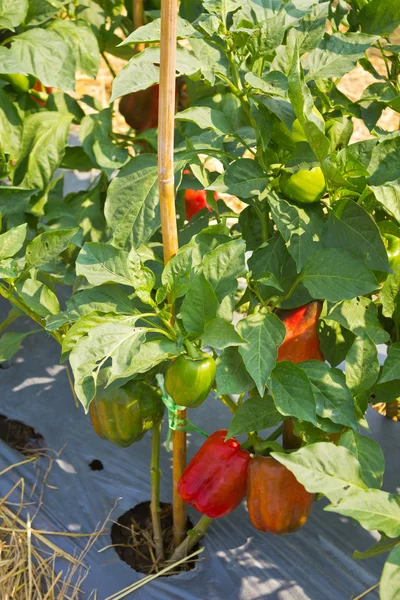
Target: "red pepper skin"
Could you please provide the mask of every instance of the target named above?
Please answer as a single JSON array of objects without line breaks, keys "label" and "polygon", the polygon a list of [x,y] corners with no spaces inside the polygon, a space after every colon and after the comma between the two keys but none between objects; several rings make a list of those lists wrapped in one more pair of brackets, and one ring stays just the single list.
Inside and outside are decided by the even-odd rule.
[{"label": "red pepper skin", "polygon": [[[207,208],[210,212],[212,209],[208,204],[206,200],[206,190],[186,190],[184,197],[186,219],[188,221],[198,212],[204,208]],[[218,193],[214,191],[214,199],[217,200],[219,199]]]},{"label": "red pepper skin", "polygon": [[307,492],[303,485],[298,482],[290,470],[271,457],[255,456],[250,463],[248,473],[247,502],[249,517],[254,527],[261,531],[279,535],[293,533],[305,525],[313,504],[314,495]]},{"label": "red pepper skin", "polygon": [[159,85],[157,84],[149,88],[128,94],[122,97],[120,101],[119,108],[120,112],[124,117],[128,125],[134,129],[138,134],[148,129],[154,128],[158,126],[159,91]]},{"label": "red pepper skin", "polygon": [[310,360],[318,360],[325,361],[320,348],[320,344],[318,334],[318,322],[322,307],[321,302],[315,301],[290,311],[281,311],[278,315],[285,326],[286,330],[286,336],[278,351],[278,361],[289,360],[298,363]]},{"label": "red pepper skin", "polygon": [[[295,363],[299,363],[309,360],[318,360],[325,361],[320,348],[320,344],[318,334],[318,322],[322,307],[322,303],[315,301],[290,311],[280,311],[278,315],[284,324],[286,329],[286,336],[278,351],[278,361],[289,360]],[[283,424],[283,445],[285,449],[298,449],[301,445],[301,439],[294,434],[292,419],[286,419]]]},{"label": "red pepper skin", "polygon": [[232,438],[224,442],[228,430],[218,430],[211,435],[192,459],[178,483],[178,492],[183,500],[194,507],[201,513],[213,518],[226,516],[236,508],[244,499],[246,492],[248,467],[251,457],[247,451],[242,450],[238,441]]}]

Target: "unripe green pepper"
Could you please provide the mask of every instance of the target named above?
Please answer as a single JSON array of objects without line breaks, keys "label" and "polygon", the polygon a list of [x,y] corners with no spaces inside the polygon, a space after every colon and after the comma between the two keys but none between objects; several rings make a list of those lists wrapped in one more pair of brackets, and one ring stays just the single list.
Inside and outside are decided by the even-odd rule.
[{"label": "unripe green pepper", "polygon": [[316,167],[310,170],[300,170],[291,175],[285,173],[281,178],[280,185],[282,193],[289,199],[297,203],[304,204],[311,204],[319,201],[325,193],[326,185],[324,176],[320,167]]},{"label": "unripe green pepper", "polygon": [[13,89],[17,93],[25,93],[29,91],[35,84],[36,78],[22,74],[0,74],[0,78],[10,83]]},{"label": "unripe green pepper", "polygon": [[120,388],[100,393],[90,404],[89,411],[92,424],[94,429],[99,436],[110,441],[119,446],[126,447],[141,440],[147,431],[163,418],[164,407],[159,392],[146,382],[133,380]]},{"label": "unripe green pepper", "polygon": [[193,408],[199,406],[207,397],[210,391],[215,378],[216,370],[216,364],[213,358],[205,353],[199,353],[198,357],[193,358],[187,355],[181,355],[171,362],[167,369],[165,376],[165,387],[167,392],[173,399],[176,404],[181,406]]}]

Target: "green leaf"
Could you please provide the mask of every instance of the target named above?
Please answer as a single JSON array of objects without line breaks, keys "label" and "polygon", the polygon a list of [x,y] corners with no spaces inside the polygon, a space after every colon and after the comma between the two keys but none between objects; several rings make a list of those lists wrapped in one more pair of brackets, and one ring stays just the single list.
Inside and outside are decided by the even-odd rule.
[{"label": "green leaf", "polygon": [[73,55],[76,62],[76,69],[95,79],[99,68],[100,60],[100,53],[97,40],[92,30],[84,21],[78,20],[76,21],[64,19],[54,19],[46,31],[52,31],[58,34],[69,47],[71,55]]},{"label": "green leaf", "polygon": [[319,442],[302,448],[288,455],[272,452],[272,456],[291,471],[299,482],[311,493],[322,493],[332,502],[337,502],[348,495],[353,489],[364,493],[366,486],[362,479],[360,464],[351,452],[346,448],[336,446],[332,443],[326,442]]},{"label": "green leaf", "polygon": [[134,303],[122,289],[119,285],[113,284],[107,284],[94,288],[81,291],[75,294],[66,302],[68,311],[46,320],[47,329],[52,330],[56,329],[62,325],[79,319],[94,312],[105,313],[113,313],[125,315],[132,315],[135,311]]},{"label": "green leaf", "polygon": [[190,285],[190,276],[193,268],[192,261],[193,248],[189,246],[185,246],[179,249],[176,255],[171,258],[165,266],[162,275],[162,282],[164,286],[166,286],[169,293],[171,303],[174,303],[176,299],[185,295]]},{"label": "green leaf", "polygon": [[[81,122],[85,114],[78,102],[78,101],[68,94],[64,92],[53,91],[49,96],[46,105],[46,109],[50,111],[55,111],[64,116],[73,116],[75,122]],[[79,146],[67,146],[66,151],[69,147],[69,153],[83,151]],[[89,160],[85,153],[83,153],[82,159],[87,162]],[[77,166],[79,170],[85,170],[79,163]],[[94,167],[93,163],[90,164],[89,170]],[[64,156],[61,167],[65,162],[65,158]],[[64,166],[63,168],[69,168]]]},{"label": "green leaf", "polygon": [[395,539],[391,539],[386,536],[383,533],[380,540],[365,551],[360,552],[360,551],[355,550],[352,557],[356,560],[361,560],[374,557],[380,554],[385,553],[392,549],[399,544],[400,540],[399,538]]},{"label": "green leaf", "polygon": [[134,376],[141,373],[146,373],[161,363],[177,356],[181,353],[181,347],[174,341],[164,338],[142,342],[140,346],[140,351],[136,353],[132,352],[126,367],[124,370],[119,369],[113,373],[109,379],[109,385],[115,381],[130,379]]},{"label": "green leaf", "polygon": [[[76,269],[77,275],[83,275],[94,286],[110,283],[117,283],[137,288],[142,287],[142,282],[146,288],[146,282],[141,280],[141,271],[145,279],[148,268],[145,272],[137,254],[133,251],[129,252],[115,247],[110,244],[94,243],[86,243],[83,247],[78,256],[76,263]],[[152,278],[150,285],[152,290],[154,279]]]},{"label": "green leaf", "polygon": [[354,335],[349,331],[338,323],[323,316],[319,322],[319,330],[318,332],[322,354],[331,366],[335,367],[345,360],[347,354],[354,340]]},{"label": "green leaf", "polygon": [[12,259],[6,259],[1,261],[0,262],[0,279],[13,279],[17,278],[19,270],[18,265],[16,261]]},{"label": "green leaf", "polygon": [[400,173],[396,173],[399,177],[396,181],[390,181],[377,185],[370,185],[370,188],[374,194],[376,199],[384,208],[387,213],[395,218],[399,222],[400,222]]},{"label": "green leaf", "polygon": [[157,158],[155,154],[142,154],[132,159],[122,168],[117,177],[112,180],[109,186],[105,206],[105,215],[107,222],[113,233],[113,240],[116,245],[124,246],[128,243],[134,247],[138,247],[149,240],[160,225],[158,181]]},{"label": "green leaf", "polygon": [[364,482],[368,487],[381,488],[383,480],[383,475],[385,468],[385,461],[382,449],[377,442],[370,438],[349,430],[341,435],[339,442],[339,446],[345,447],[356,457],[360,464],[362,477]]},{"label": "green leaf", "polygon": [[[7,153],[11,160],[16,160],[19,155],[23,129],[23,122],[17,104],[13,102],[8,93],[2,89],[0,89],[0,124],[1,146],[6,155]],[[0,65],[1,63],[1,53],[0,55]]]},{"label": "green leaf", "polygon": [[[118,73],[113,82],[111,102],[123,95],[145,89],[159,82],[160,47],[148,47],[142,52],[134,56]],[[178,75],[192,75],[200,69],[201,64],[197,58],[186,48],[178,46],[177,51],[176,71]]]},{"label": "green leaf", "polygon": [[383,569],[379,590],[381,600],[396,600],[400,595],[400,544],[391,551]]},{"label": "green leaf", "polygon": [[229,428],[226,439],[254,431],[260,431],[278,425],[282,420],[282,416],[277,410],[271,396],[267,395],[263,397],[251,397],[243,403],[235,414]]},{"label": "green leaf", "polygon": [[246,392],[255,386],[254,382],[246,368],[242,357],[237,347],[231,346],[222,351],[218,357],[216,362],[217,366],[216,374],[217,390],[218,395],[225,394],[240,394]]},{"label": "green leaf", "polygon": [[10,359],[17,353],[20,348],[21,344],[25,338],[33,333],[36,333],[36,331],[31,331],[23,333],[7,332],[0,336],[0,363],[6,361]]},{"label": "green leaf", "polygon": [[237,346],[246,345],[247,343],[237,332],[232,324],[221,318],[216,318],[206,323],[202,337],[202,342],[203,346],[208,346],[221,350],[230,346]]},{"label": "green leaf", "polygon": [[58,88],[67,91],[73,91],[75,86],[75,78],[76,62],[69,45],[56,33],[47,29],[39,28],[35,28],[25,31],[12,39],[10,52],[12,59],[23,66],[23,70],[15,71],[31,74],[38,78],[45,86]]},{"label": "green leaf", "polygon": [[250,72],[245,74],[245,79],[249,85],[250,85],[254,88],[263,92],[266,94],[274,96],[274,95],[286,98],[287,81],[283,75],[282,79],[282,84],[285,85],[286,83],[286,88],[278,87],[275,82],[271,81],[267,76],[263,78],[257,76],[253,73]]},{"label": "green leaf", "polygon": [[315,49],[320,43],[324,36],[326,29],[326,19],[328,18],[330,3],[328,2],[323,2],[317,6],[313,6],[312,13],[305,15],[301,20],[298,28],[297,29],[299,33],[300,51],[300,56]]},{"label": "green leaf", "polygon": [[256,161],[246,158],[242,158],[232,163],[225,172],[217,177],[217,178],[207,189],[229,194],[234,195],[244,200],[259,196],[266,188],[269,181],[265,173]]},{"label": "green leaf", "polygon": [[11,229],[3,234],[0,235],[0,260],[12,257],[19,252],[19,251],[23,246],[26,237],[27,231],[27,224],[25,223]]},{"label": "green leaf", "polygon": [[278,349],[284,339],[286,331],[285,327],[278,317],[274,314],[261,310],[260,312],[248,316],[240,321],[237,326],[238,333],[249,343],[245,346],[240,346],[239,351],[243,358],[244,363],[249,373],[254,381],[261,396],[264,396],[264,388],[274,366],[278,353]]},{"label": "green leaf", "polygon": [[380,292],[380,299],[382,303],[382,312],[385,317],[393,317],[396,322],[399,317],[399,302],[400,280],[400,264],[394,268],[394,274],[390,274],[387,278]]},{"label": "green leaf", "polygon": [[307,261],[315,252],[322,249],[322,231],[324,224],[322,208],[318,207],[308,207],[307,210],[295,205],[275,196],[269,195],[268,198],[275,224],[287,244],[288,250],[296,262],[298,272],[300,272]]},{"label": "green leaf", "polygon": [[286,416],[293,416],[316,425],[316,404],[311,383],[306,373],[297,365],[290,361],[281,361],[276,364],[272,372],[268,381],[268,387],[272,395],[276,406],[280,413]]},{"label": "green leaf", "polygon": [[[100,325],[111,322],[115,319],[115,315],[111,314],[96,312],[90,312],[89,314],[85,314],[82,318],[80,318],[69,328],[62,341],[62,350],[61,363],[68,359],[69,354],[73,349],[81,338],[87,335],[90,330]],[[135,322],[131,315],[127,319],[130,324]],[[124,321],[119,314],[118,316],[118,322]],[[139,320],[139,315],[135,318]]]},{"label": "green leaf", "polygon": [[394,137],[394,138],[385,139],[373,148],[368,169],[370,176],[367,181],[375,192],[375,186],[385,186],[391,182],[396,182],[400,177],[400,167],[399,163],[400,157],[400,146],[398,142],[398,138]]},{"label": "green leaf", "polygon": [[39,267],[48,263],[59,256],[68,246],[71,240],[79,229],[61,230],[58,230],[45,232],[39,235],[28,244],[26,251],[26,262],[29,267]]},{"label": "green leaf", "polygon": [[[144,339],[143,329],[133,326],[124,316],[123,321],[119,323],[117,319],[112,322],[106,323],[89,330],[88,335],[80,339],[70,354],[70,362],[74,377],[76,394],[87,412],[89,405],[96,393],[96,385],[101,369],[106,362],[110,365],[106,374],[106,381],[113,375],[118,375],[124,372],[134,357],[139,355],[140,346]],[[132,317],[133,323],[137,317]]]},{"label": "green leaf", "polygon": [[299,366],[307,375],[311,383],[318,416],[324,419],[329,419],[334,423],[347,426],[357,430],[358,426],[355,414],[354,402],[351,393],[347,387],[343,373],[339,369],[332,368],[320,361],[311,360],[300,364]]},{"label": "green leaf", "polygon": [[299,55],[299,41],[292,30],[288,37],[288,43],[287,47],[291,57],[291,65],[288,79],[289,85],[289,90],[288,94],[297,118],[305,133],[308,142],[321,163],[328,155],[330,146],[329,141],[325,136],[325,123],[315,112],[313,98],[310,90],[305,83],[300,64]]},{"label": "green leaf", "polygon": [[389,346],[388,353],[387,357],[384,363],[382,372],[381,376],[379,380],[379,384],[391,381],[400,379],[400,342],[393,344]]},{"label": "green leaf", "polygon": [[392,538],[400,535],[400,498],[398,495],[374,489],[355,490],[350,491],[347,495],[336,500],[330,498],[334,505],[330,505],[324,509],[330,512],[335,512],[353,518],[359,522],[361,526],[369,531],[373,530],[377,530]]},{"label": "green leaf", "polygon": [[350,251],[359,256],[370,269],[389,272],[390,268],[385,247],[377,225],[371,217],[364,209],[351,199],[344,199],[334,204],[334,211],[329,212],[328,220],[322,234],[322,243],[325,248],[342,248]]},{"label": "green leaf", "polygon": [[195,276],[191,282],[185,297],[183,301],[180,313],[186,331],[193,337],[200,337],[204,331],[206,324],[216,318],[219,305],[218,299],[210,282],[207,281],[201,272]]},{"label": "green leaf", "polygon": [[346,382],[352,393],[356,395],[369,390],[374,385],[378,378],[380,369],[377,350],[375,343],[367,337],[356,337],[346,357]]},{"label": "green leaf", "polygon": [[206,279],[211,285],[214,292],[220,303],[225,296],[235,292],[238,285],[237,278],[245,273],[245,244],[243,240],[237,239],[218,246],[213,250],[206,254],[201,264],[201,271]]},{"label": "green leaf", "polygon": [[382,35],[392,33],[400,23],[400,4],[399,0],[369,0],[369,2],[363,6],[358,17],[362,30],[367,33]]},{"label": "green leaf", "polygon": [[190,122],[196,124],[201,129],[210,129],[214,131],[219,135],[224,135],[226,134],[231,135],[233,131],[233,126],[226,115],[222,111],[205,106],[194,106],[176,114],[175,119],[177,120]]},{"label": "green leaf", "polygon": [[[0,0],[0,23],[2,27],[9,29],[14,28],[21,24],[24,20],[27,14],[28,10],[28,0],[19,0],[17,3],[13,0]],[[6,18],[8,25],[4,21]]]},{"label": "green leaf", "polygon": [[[138,28],[125,39],[120,45],[146,43],[160,42],[161,20],[162,19],[158,18],[145,25]],[[185,39],[191,37],[202,37],[187,20],[178,17],[177,24],[177,39]]]},{"label": "green leaf", "polygon": [[308,71],[306,78],[307,81],[318,79],[327,79],[331,77],[339,78],[351,71],[356,65],[358,60],[363,57],[366,52],[377,39],[377,36],[365,35],[358,33],[346,32],[348,33],[336,33],[330,36],[326,36],[322,41],[318,48],[312,50],[305,61],[306,67]]},{"label": "green leaf", "polygon": [[60,306],[57,297],[52,290],[40,281],[31,279],[27,279],[23,281],[19,281],[16,285],[16,289],[19,297],[23,300],[24,304],[34,311],[38,315],[41,317],[45,317],[58,314],[60,311]]},{"label": "green leaf", "polygon": [[112,128],[112,111],[108,108],[96,114],[92,114],[87,116],[82,119],[81,126],[79,133],[79,138],[85,151],[93,163],[101,168],[110,177],[115,170],[120,168],[125,165],[129,158],[128,149],[117,146],[112,140],[110,136]]},{"label": "green leaf", "polygon": [[317,299],[324,298],[331,302],[337,302],[341,300],[349,300],[355,297],[370,293],[378,288],[378,284],[374,275],[364,264],[360,259],[346,250],[340,249],[324,249],[313,254],[304,267],[300,279],[312,296]]},{"label": "green leaf", "polygon": [[379,318],[376,304],[367,298],[355,298],[351,300],[342,302],[333,307],[327,318],[338,323],[345,328],[349,330],[355,335],[361,337],[367,336],[376,344],[383,344],[389,340],[389,334],[383,328]]},{"label": "green leaf", "polygon": [[42,111],[29,115],[24,121],[24,127],[20,155],[15,169],[14,180],[14,185],[40,190],[44,190],[53,178],[57,169],[60,165],[68,139],[70,127],[72,120],[72,115],[63,115],[50,111]]}]

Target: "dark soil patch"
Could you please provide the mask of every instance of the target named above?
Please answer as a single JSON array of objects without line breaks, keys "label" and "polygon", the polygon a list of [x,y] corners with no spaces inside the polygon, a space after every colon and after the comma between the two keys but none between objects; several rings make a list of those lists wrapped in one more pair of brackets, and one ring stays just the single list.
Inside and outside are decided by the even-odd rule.
[{"label": "dark soil patch", "polygon": [[33,450],[38,450],[45,447],[45,443],[43,436],[35,431],[32,427],[17,420],[8,419],[8,417],[0,413],[0,438],[11,447],[19,451],[23,454],[28,454]]},{"label": "dark soil patch", "polygon": [[[136,571],[147,574],[155,573],[163,567],[155,565],[155,550],[152,542],[153,534],[150,512],[150,502],[146,501],[139,504],[122,515],[112,527],[111,532],[111,539],[116,551],[120,558]],[[160,503],[161,511],[161,524],[163,535],[165,557],[170,556],[173,550],[173,528],[172,505],[167,503]],[[171,576],[183,571],[192,570],[196,564],[196,559],[185,562],[169,572],[164,576]],[[191,520],[187,518],[187,531],[193,528]],[[192,551],[198,550],[198,544]]]},{"label": "dark soil patch", "polygon": [[91,461],[88,466],[93,471],[100,471],[104,469],[103,463],[99,460],[97,459],[95,459]]}]

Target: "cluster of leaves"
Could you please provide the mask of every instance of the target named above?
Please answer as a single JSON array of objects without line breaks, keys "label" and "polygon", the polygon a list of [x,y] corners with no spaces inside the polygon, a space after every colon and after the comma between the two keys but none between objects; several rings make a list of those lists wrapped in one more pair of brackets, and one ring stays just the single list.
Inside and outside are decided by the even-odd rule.
[{"label": "cluster of leaves", "polygon": [[[50,94],[43,109],[26,96],[13,95],[6,83],[0,91],[0,128],[4,184],[0,189],[0,205],[5,233],[0,236],[0,292],[20,311],[27,313],[62,344],[62,359],[71,361],[77,395],[86,410],[99,388],[120,386],[134,377],[153,379],[171,359],[185,351],[184,340],[211,349],[217,361],[215,396],[240,396],[228,435],[238,435],[271,428],[290,416],[304,447],[290,454],[273,453],[309,491],[322,493],[332,502],[327,509],[355,518],[364,528],[380,530],[382,539],[367,555],[392,550],[381,581],[381,598],[394,598],[391,581],[400,567],[400,498],[381,490],[385,462],[380,447],[360,430],[369,428],[365,415],[369,401],[390,402],[397,399],[400,375],[400,264],[390,263],[382,231],[400,239],[400,134],[379,128],[379,118],[386,107],[400,112],[400,49],[389,37],[400,23],[399,0],[356,0],[352,3],[309,0],[207,0],[181,3],[178,36],[177,75],[184,76],[192,105],[176,115],[175,166],[180,250],[164,268],[161,238],[155,143],[138,144],[138,138],[120,137],[111,130],[112,105],[103,111],[88,97],[77,101],[68,94],[76,67],[92,75],[97,68],[99,48],[130,60],[114,79],[111,101],[158,83],[160,22],[157,13],[148,13],[149,23],[133,32],[120,2],[85,0],[72,10],[67,2],[32,21],[29,10],[0,22],[7,29],[23,26],[24,31],[8,37],[0,55],[0,73],[27,73],[60,90]],[[319,338],[327,362],[275,362],[286,331],[275,311],[295,308],[314,300],[323,301]],[[323,171],[327,192],[321,201],[306,206],[287,199],[280,188],[283,177],[317,167]],[[77,168],[98,171],[88,190],[62,198],[62,179],[55,178],[57,168]],[[340,79],[358,64],[377,79],[356,102],[340,91]],[[206,189],[211,212],[204,210],[185,224],[180,196],[188,186]],[[22,339],[8,332],[0,338],[1,359],[10,357]],[[371,139],[350,144],[354,117],[364,120]],[[213,192],[237,196],[246,206],[239,216],[222,199],[215,201]],[[73,286],[62,312],[54,283]],[[371,47],[383,57],[387,74],[379,74],[371,61]],[[80,146],[67,146],[71,122],[78,125]],[[388,344],[388,357],[381,367],[377,348],[381,344]],[[218,172],[209,170],[203,156],[214,159]],[[42,55],[55,44],[61,56]],[[133,53],[137,43],[148,45],[142,53]],[[83,104],[92,107],[92,114],[84,114]],[[61,58],[62,52],[68,52],[68,67]],[[337,367],[346,360],[346,374]],[[12,310],[7,325],[18,313]]]}]

